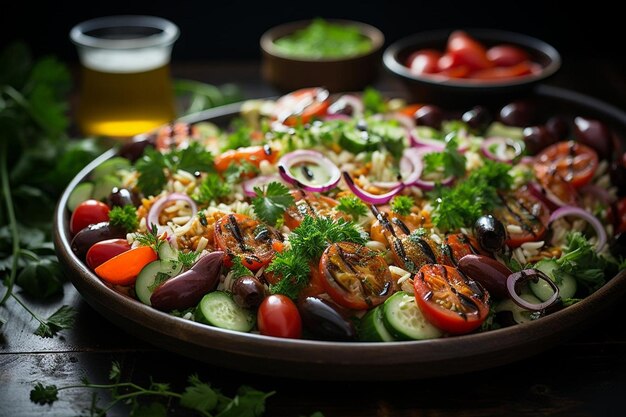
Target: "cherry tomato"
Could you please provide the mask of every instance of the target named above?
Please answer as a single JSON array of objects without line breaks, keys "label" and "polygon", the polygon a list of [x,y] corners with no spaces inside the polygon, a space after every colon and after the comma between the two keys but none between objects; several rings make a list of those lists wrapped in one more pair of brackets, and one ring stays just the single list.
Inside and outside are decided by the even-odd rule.
[{"label": "cherry tomato", "polygon": [[253,271],[256,271],[271,261],[276,252],[274,242],[276,240],[281,240],[282,236],[275,230],[247,216],[240,214],[229,214],[220,218],[215,224],[215,245],[226,253],[225,265],[230,267],[233,257],[238,256],[241,258],[243,265]]},{"label": "cherry tomato", "polygon": [[470,72],[470,68],[460,60],[458,55],[453,55],[446,53],[439,59],[438,64],[438,71],[434,75],[443,77],[456,78],[463,78],[467,76]]},{"label": "cherry tomato", "polygon": [[441,52],[431,49],[422,49],[410,55],[407,61],[407,65],[410,69],[412,73],[419,74],[435,73],[439,70],[438,63],[441,56]]},{"label": "cherry tomato", "polygon": [[487,58],[485,47],[480,43],[471,37],[464,31],[453,31],[448,39],[447,48],[447,54],[451,55],[455,61],[468,66],[471,69],[477,70],[492,67],[493,65]]},{"label": "cherry tomato", "polygon": [[77,233],[84,228],[92,224],[109,221],[109,208],[106,204],[94,199],[89,199],[79,204],[72,214],[70,221],[70,231],[72,235]]},{"label": "cherry tomato", "polygon": [[304,88],[283,96],[277,100],[273,112],[273,118],[282,123],[288,126],[293,126],[299,123],[305,124],[315,117],[323,116],[326,112],[330,104],[328,89],[320,88]]},{"label": "cherry tomato", "polygon": [[289,298],[283,295],[270,295],[264,299],[259,307],[257,314],[257,323],[260,333],[264,335],[285,338],[300,338],[302,333],[302,321],[298,310],[294,302]]},{"label": "cherry tomato", "polygon": [[443,265],[456,266],[459,260],[464,256],[470,254],[484,254],[475,238],[461,233],[458,233],[445,236],[441,251],[437,259],[438,263]]},{"label": "cherry tomato", "polygon": [[436,244],[429,238],[425,236],[421,237],[407,234],[392,234],[388,229],[384,232],[395,264],[401,268],[412,273],[417,273],[420,267],[426,264],[432,263],[436,263],[441,256],[441,250],[440,246]]},{"label": "cherry tomato", "polygon": [[527,52],[520,48],[510,45],[498,45],[488,49],[486,52],[486,58],[496,66],[500,66],[507,67],[516,65],[529,60],[529,56]]},{"label": "cherry tomato", "polygon": [[86,264],[93,270],[106,261],[122,253],[131,249],[130,245],[126,239],[109,239],[98,242],[91,246],[86,255]]},{"label": "cherry tomato", "polygon": [[322,277],[322,282],[326,291],[335,302],[344,307],[357,310],[369,309],[380,304],[393,293],[393,281],[387,264],[382,256],[365,246],[347,242],[333,243],[325,250],[320,260],[319,267]]},{"label": "cherry tomato", "polygon": [[522,232],[517,233],[509,232],[507,237],[506,244],[511,248],[519,247],[522,243],[541,240],[544,237],[550,214],[549,209],[542,201],[533,196],[531,192],[526,188],[521,188],[513,194],[505,196],[500,196],[502,203],[499,207],[495,209],[494,216],[504,224],[506,228],[508,225],[518,226]]},{"label": "cherry tomato", "polygon": [[252,146],[229,150],[216,156],[215,161],[215,167],[217,171],[222,172],[226,171],[229,166],[234,162],[245,160],[258,167],[263,160],[268,160],[271,164],[275,163],[278,157],[278,153],[272,149],[268,144],[263,146]]},{"label": "cherry tomato", "polygon": [[293,190],[289,193],[294,197],[295,203],[284,212],[284,224],[292,230],[300,225],[306,216],[311,217],[336,217],[333,208],[339,204],[337,200],[315,193],[309,192],[302,190]]},{"label": "cherry tomato", "polygon": [[[580,206],[579,196],[575,187],[563,179],[560,174],[550,169],[550,167],[545,165],[535,165],[535,174],[541,186],[556,196],[563,204],[567,205]],[[545,197],[544,201],[551,209],[555,210],[559,206]]]},{"label": "cherry tomato", "polygon": [[310,270],[310,277],[309,282],[305,288],[300,292],[298,298],[303,299],[309,296],[317,296],[326,292],[323,282],[324,280],[323,274],[320,270],[319,263],[315,262],[309,262]]},{"label": "cherry tomato", "polygon": [[480,284],[466,277],[454,267],[435,264],[422,266],[414,278],[415,297],[418,306],[427,320],[437,327],[451,334],[464,334],[473,331],[483,323],[489,312],[489,295]]},{"label": "cherry tomato", "polygon": [[528,61],[525,61],[515,65],[507,67],[493,67],[475,71],[470,74],[468,78],[484,80],[496,80],[513,78],[533,73],[533,64]]},{"label": "cherry tomato", "polygon": [[[564,180],[577,188],[587,184],[592,179],[598,165],[598,154],[591,148],[578,142],[570,141],[563,141],[549,146],[536,156],[535,171],[537,176],[544,175],[554,175],[555,172]],[[543,166],[548,167],[547,170],[540,168]]]}]

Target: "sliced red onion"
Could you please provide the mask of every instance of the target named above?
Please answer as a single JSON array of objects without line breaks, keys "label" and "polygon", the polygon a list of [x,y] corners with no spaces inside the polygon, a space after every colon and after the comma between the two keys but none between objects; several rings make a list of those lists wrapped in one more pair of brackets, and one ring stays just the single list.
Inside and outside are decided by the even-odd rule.
[{"label": "sliced red onion", "polygon": [[253,188],[257,187],[262,188],[262,186],[266,185],[272,182],[276,182],[281,183],[288,187],[291,187],[291,184],[287,182],[278,174],[271,175],[258,176],[245,181],[242,184],[243,191],[246,196],[251,197],[256,197],[256,193]]},{"label": "sliced red onion", "polygon": [[[320,152],[308,150],[298,150],[289,153],[282,156],[278,162],[278,169],[281,176],[287,182],[307,191],[318,192],[324,192],[336,187],[341,178],[341,172],[337,166]],[[315,164],[323,168],[328,174],[329,178],[326,182],[321,184],[304,182],[296,178],[291,174],[290,169],[294,165],[306,162]]]},{"label": "sliced red onion", "polygon": [[400,161],[399,165],[400,177],[398,181],[390,182],[376,181],[371,183],[376,187],[390,189],[395,188],[403,184],[406,186],[414,185],[421,175],[423,168],[422,151],[415,148],[406,148]]},{"label": "sliced red onion", "polygon": [[564,202],[552,192],[548,189],[535,182],[528,182],[528,189],[532,195],[546,204],[551,211],[553,211],[567,204]]},{"label": "sliced red onion", "polygon": [[595,184],[586,184],[579,189],[582,196],[588,194],[598,199],[602,203],[606,205],[610,205],[615,201],[615,197],[613,196],[604,188]]},{"label": "sliced red onion", "polygon": [[590,213],[582,208],[571,206],[565,206],[558,209],[552,213],[549,219],[549,224],[562,217],[569,216],[576,216],[588,222],[594,229],[597,236],[596,248],[599,252],[606,243],[607,239],[606,231],[598,219]]},{"label": "sliced red onion", "polygon": [[[521,155],[524,150],[524,146],[522,142],[505,137],[496,136],[494,137],[487,138],[482,142],[481,147],[482,153],[488,158],[495,161],[507,163],[513,163],[513,161]],[[513,157],[507,154],[507,148],[513,149],[514,153]],[[495,151],[490,150],[495,146]]]},{"label": "sliced red onion", "polygon": [[[146,219],[146,225],[149,229],[152,224],[162,228],[166,225],[159,224],[159,216],[161,212],[164,208],[167,203],[174,201],[182,200],[188,203],[192,210],[192,213],[190,217],[191,222],[197,213],[197,206],[195,202],[187,195],[182,193],[172,193],[168,195],[160,198],[151,206]],[[159,229],[159,234],[161,234],[163,230]]]},{"label": "sliced red onion", "polygon": [[364,107],[363,103],[361,99],[353,95],[345,94],[338,98],[334,103],[329,106],[328,113],[331,115],[337,115],[348,114],[340,112],[345,111],[346,107],[351,108],[350,116],[361,116],[364,112]]},{"label": "sliced red onion", "polygon": [[531,156],[524,156],[520,159],[519,163],[521,164],[530,165],[534,164],[535,158]]},{"label": "sliced red onion", "polygon": [[[411,176],[404,181],[404,185],[414,185],[426,191],[434,189],[436,182],[427,180],[421,179],[421,175],[423,170],[423,156],[430,153],[440,152],[444,150],[431,147],[425,147],[413,148],[409,148],[405,149],[404,155],[414,167],[414,169]],[[455,177],[451,176],[439,181],[439,183],[444,186],[449,186],[454,181]]]},{"label": "sliced red onion", "polygon": [[344,179],[346,183],[352,192],[358,197],[365,202],[369,204],[386,204],[406,186],[401,183],[396,187],[383,194],[378,195],[370,193],[360,188],[355,184],[353,179],[347,172],[343,172]]},{"label": "sliced red onion", "polygon": [[441,151],[445,149],[445,142],[441,140],[431,138],[427,138],[421,137],[418,133],[416,129],[412,129],[409,133],[409,137],[411,146],[419,148],[420,147],[427,147]]},{"label": "sliced red onion", "polygon": [[[509,275],[506,282],[508,293],[514,303],[527,310],[534,311],[543,311],[557,303],[560,299],[559,289],[555,282],[542,272],[535,269],[526,269]],[[517,290],[518,285],[533,279],[541,279],[547,282],[553,290],[552,296],[546,301],[539,303],[533,303],[523,299],[523,298],[518,295]]]}]

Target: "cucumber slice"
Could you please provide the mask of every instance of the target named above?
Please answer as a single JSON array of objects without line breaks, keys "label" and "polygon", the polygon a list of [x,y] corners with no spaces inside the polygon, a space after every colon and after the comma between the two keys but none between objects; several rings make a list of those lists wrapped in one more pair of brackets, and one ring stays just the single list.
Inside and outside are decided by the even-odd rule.
[{"label": "cucumber slice", "polygon": [[[568,274],[562,274],[560,282],[557,282],[554,271],[559,266],[554,259],[546,259],[540,261],[535,264],[535,269],[539,270],[545,274],[556,283],[558,288],[561,299],[573,298],[577,289],[577,283],[575,278]],[[545,281],[540,279],[535,282],[531,281],[529,286],[533,294],[542,301],[546,301],[553,295],[553,291],[549,284]]]},{"label": "cucumber slice", "polygon": [[172,261],[177,261],[178,259],[178,251],[174,248],[169,244],[169,243],[165,242],[164,243],[160,245],[158,252],[158,256],[160,260],[165,261],[167,260]]},{"label": "cucumber slice", "polygon": [[514,127],[505,125],[499,122],[493,122],[488,128],[485,134],[485,137],[501,136],[517,140],[523,140],[523,129],[518,127]]},{"label": "cucumber slice", "polygon": [[381,141],[380,136],[370,134],[366,131],[362,131],[354,127],[350,126],[344,129],[339,139],[339,145],[344,149],[356,154],[365,151],[373,151],[377,149],[380,142]]},{"label": "cucumber slice", "polygon": [[[533,316],[538,313],[524,309],[516,304],[513,300],[507,299],[498,303],[495,307],[494,311],[497,313],[505,312],[507,311],[511,313],[513,319],[516,323],[520,324],[528,322],[533,321]],[[537,304],[541,302],[538,298],[531,294],[527,294],[521,293],[520,297],[529,302]]]},{"label": "cucumber slice", "polygon": [[416,304],[414,295],[409,294],[403,291],[400,291],[390,297],[383,305],[383,321],[387,329],[396,339],[403,340],[419,340],[437,338],[442,336],[441,330],[431,324],[426,320],[421,311]]},{"label": "cucumber slice", "polygon": [[204,296],[200,302],[195,314],[195,319],[200,322],[214,326],[230,330],[245,332],[251,331],[256,322],[255,316],[252,312],[237,305],[228,293],[220,291],[214,291]]},{"label": "cucumber slice", "polygon": [[79,204],[91,198],[94,188],[94,184],[90,182],[85,182],[79,184],[73,189],[68,198],[67,203],[67,208],[73,212]]},{"label": "cucumber slice", "polygon": [[150,263],[143,268],[137,277],[135,284],[135,292],[139,300],[145,304],[151,305],[150,298],[155,288],[162,282],[180,273],[182,269],[182,265],[178,262],[167,260],[162,261],[158,260]]},{"label": "cucumber slice", "polygon": [[359,338],[361,341],[382,342],[390,342],[396,340],[386,328],[383,321],[383,306],[380,305],[369,311],[361,320],[359,328]]},{"label": "cucumber slice", "polygon": [[103,200],[107,198],[111,193],[113,188],[121,186],[121,180],[117,177],[113,175],[108,175],[103,177],[98,178],[94,183],[94,188],[92,192],[92,198],[98,200]]},{"label": "cucumber slice", "polygon": [[110,175],[114,175],[118,170],[130,168],[131,165],[129,160],[125,158],[121,157],[112,157],[101,164],[95,168],[92,172],[91,177],[93,181],[103,178]]}]

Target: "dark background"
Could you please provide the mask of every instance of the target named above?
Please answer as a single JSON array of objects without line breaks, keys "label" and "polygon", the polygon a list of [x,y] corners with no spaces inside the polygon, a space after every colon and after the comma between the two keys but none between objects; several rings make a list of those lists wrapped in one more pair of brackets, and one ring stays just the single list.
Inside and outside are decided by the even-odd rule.
[{"label": "dark background", "polygon": [[565,60],[595,57],[610,59],[623,66],[626,49],[623,42],[626,38],[621,14],[604,1],[583,1],[580,9],[568,1],[558,5],[544,4],[550,2],[502,0],[498,2],[471,0],[459,2],[441,0],[369,1],[314,0],[278,1],[233,0],[181,1],[114,0],[103,2],[89,2],[80,7],[51,0],[40,5],[33,2],[17,0],[4,4],[0,16],[0,45],[21,38],[28,42],[37,54],[54,53],[67,60],[76,60],[76,54],[68,39],[68,33],[73,25],[89,18],[117,14],[148,14],[168,18],[180,26],[182,34],[174,49],[174,60],[181,61],[215,59],[255,59],[260,57],[258,41],[263,32],[276,24],[319,16],[326,18],[348,18],[373,24],[384,32],[388,43],[404,36],[428,29],[474,27],[495,28],[521,32],[540,38],[552,44],[561,51]]}]

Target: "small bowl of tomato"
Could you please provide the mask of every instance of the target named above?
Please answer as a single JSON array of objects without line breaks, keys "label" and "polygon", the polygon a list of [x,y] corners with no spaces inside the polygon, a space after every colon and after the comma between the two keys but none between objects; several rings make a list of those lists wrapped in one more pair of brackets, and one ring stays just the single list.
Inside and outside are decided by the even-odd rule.
[{"label": "small bowl of tomato", "polygon": [[403,82],[414,100],[449,106],[462,106],[469,102],[476,102],[477,98],[485,102],[509,100],[514,96],[530,91],[534,86],[555,74],[561,66],[561,58],[559,53],[554,47],[543,41],[523,34],[505,31],[488,29],[471,29],[467,30],[446,30],[423,32],[398,40],[387,47],[383,55],[384,67]]}]

